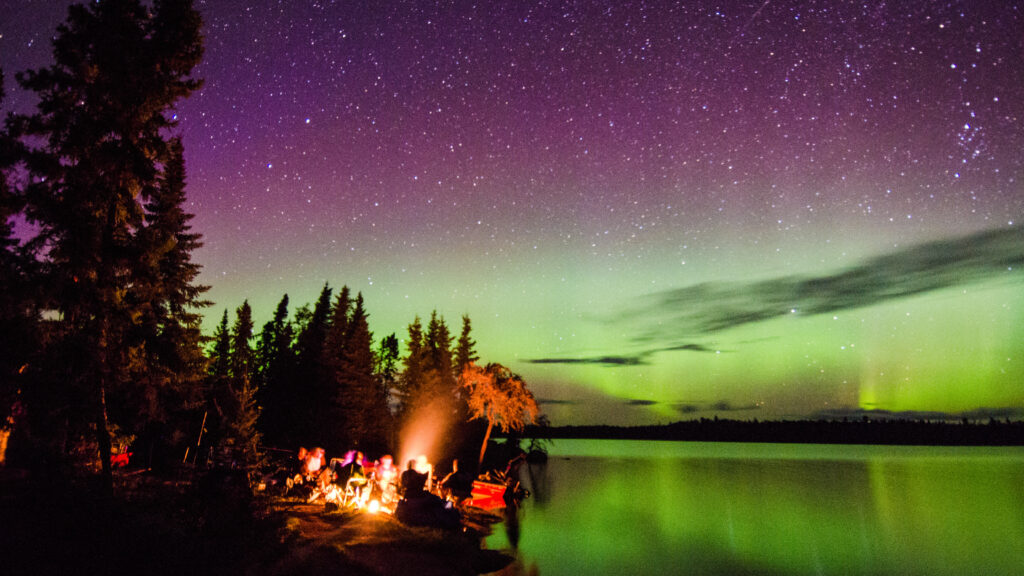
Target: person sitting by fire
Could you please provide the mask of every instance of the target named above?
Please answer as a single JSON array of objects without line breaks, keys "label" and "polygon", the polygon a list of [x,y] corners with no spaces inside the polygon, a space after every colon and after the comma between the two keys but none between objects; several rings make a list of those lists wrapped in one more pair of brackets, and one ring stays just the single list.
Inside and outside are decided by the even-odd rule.
[{"label": "person sitting by fire", "polygon": [[311,492],[306,501],[310,503],[322,500],[326,502],[340,502],[340,488],[334,483],[336,476],[334,471],[330,466],[325,466],[318,471],[312,485]]},{"label": "person sitting by fire", "polygon": [[320,470],[326,463],[325,452],[323,448],[318,447],[308,450],[303,447],[299,447],[298,458],[300,462],[300,473],[307,481],[315,478]]},{"label": "person sitting by fire", "polygon": [[380,498],[382,503],[389,503],[397,500],[397,491],[396,482],[398,475],[397,469],[394,465],[392,456],[387,454],[382,456],[376,465],[374,471],[375,491],[379,492]]},{"label": "person sitting by fire", "polygon": [[362,452],[354,450],[349,450],[342,459],[332,459],[332,466],[336,473],[336,483],[343,487],[346,503],[351,502],[356,503],[365,501],[363,497],[368,483],[368,474],[366,466],[373,463],[366,460]]},{"label": "person sitting by fire", "polygon": [[425,488],[428,492],[433,490],[433,465],[428,460],[426,455],[421,454],[415,458],[415,470],[421,474],[426,476]]},{"label": "person sitting by fire", "polygon": [[400,492],[403,498],[409,499],[416,498],[421,498],[427,494],[424,488],[428,478],[426,474],[424,474],[417,470],[417,462],[414,458],[408,461],[407,468],[402,474],[400,478]]},{"label": "person sitting by fire", "polygon": [[457,502],[462,499],[470,498],[472,491],[472,485],[473,479],[470,474],[463,470],[460,471],[458,458],[452,461],[452,471],[440,481],[441,495],[447,499],[451,499]]},{"label": "person sitting by fire", "polygon": [[439,497],[423,489],[429,476],[418,470],[418,464],[417,459],[410,459],[407,464],[407,469],[401,474],[401,489],[404,497],[396,503],[394,514],[396,518],[404,524],[417,526],[430,526],[449,529],[458,529],[461,525],[459,512]]}]

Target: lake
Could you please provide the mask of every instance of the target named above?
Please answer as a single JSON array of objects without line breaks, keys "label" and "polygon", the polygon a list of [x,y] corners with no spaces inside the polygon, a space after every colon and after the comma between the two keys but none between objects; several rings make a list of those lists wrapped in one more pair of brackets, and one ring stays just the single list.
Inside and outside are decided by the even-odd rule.
[{"label": "lake", "polygon": [[514,549],[517,559],[508,572],[539,575],[706,574],[943,575],[1024,573],[1024,448],[809,445],[597,440],[557,440],[552,444],[548,463],[521,467],[520,480],[533,492],[516,513],[497,526],[484,544],[491,549]]}]

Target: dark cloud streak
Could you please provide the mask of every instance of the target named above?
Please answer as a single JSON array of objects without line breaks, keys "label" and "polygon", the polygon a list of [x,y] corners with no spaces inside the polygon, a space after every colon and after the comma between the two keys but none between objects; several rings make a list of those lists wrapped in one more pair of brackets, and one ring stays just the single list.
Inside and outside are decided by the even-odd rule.
[{"label": "dark cloud streak", "polygon": [[870,259],[858,266],[830,275],[815,277],[790,276],[751,283],[705,283],[652,295],[638,313],[634,311],[628,318],[658,318],[658,327],[642,331],[636,341],[654,341],[712,333],[744,325],[765,321],[795,313],[804,316],[824,314],[865,307],[948,288],[976,283],[1013,274],[1016,279],[1024,263],[1024,227],[1009,227],[920,245]]},{"label": "dark cloud streak", "polygon": [[556,364],[579,365],[596,365],[612,367],[619,366],[628,366],[649,365],[648,358],[655,353],[662,352],[683,351],[713,353],[717,351],[700,344],[690,343],[647,350],[632,355],[562,358],[547,358],[531,359],[526,362],[533,364]]}]

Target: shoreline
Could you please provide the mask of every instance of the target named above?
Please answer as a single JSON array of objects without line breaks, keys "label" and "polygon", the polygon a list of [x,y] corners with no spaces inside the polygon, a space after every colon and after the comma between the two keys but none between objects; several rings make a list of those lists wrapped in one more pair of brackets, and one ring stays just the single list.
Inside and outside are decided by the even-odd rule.
[{"label": "shoreline", "polygon": [[1024,446],[1024,421],[1015,421],[990,419],[984,423],[965,421],[960,422],[886,419],[834,420],[737,420],[704,418],[660,425],[624,426],[598,425],[527,427],[519,437],[526,439],[602,439],[728,442],[894,445],[949,446]]}]

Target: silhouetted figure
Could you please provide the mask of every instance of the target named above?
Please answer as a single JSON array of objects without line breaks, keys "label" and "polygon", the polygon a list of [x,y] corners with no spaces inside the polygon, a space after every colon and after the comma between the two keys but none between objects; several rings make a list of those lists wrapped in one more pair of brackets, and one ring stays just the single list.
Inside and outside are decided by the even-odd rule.
[{"label": "silhouetted figure", "polygon": [[403,497],[407,499],[414,499],[423,497],[427,494],[424,488],[427,481],[427,475],[419,472],[416,469],[417,460],[413,459],[408,461],[407,469],[401,475],[400,480],[400,484]]},{"label": "silhouetted figure", "polygon": [[452,496],[456,499],[464,499],[470,497],[472,490],[472,485],[473,479],[468,473],[459,469],[459,463],[458,459],[454,459],[452,463],[452,470],[440,483],[442,495],[447,496]]}]

